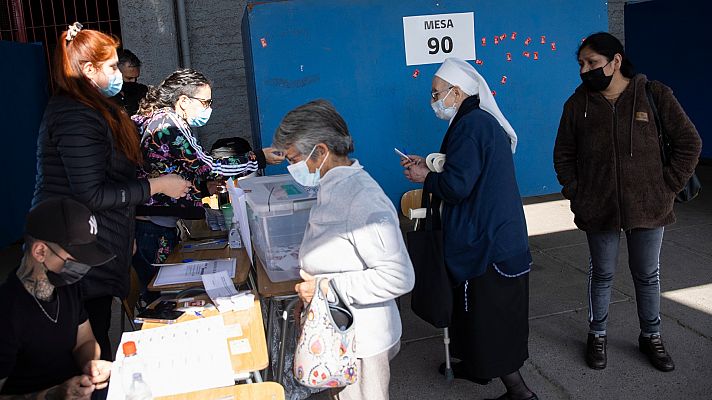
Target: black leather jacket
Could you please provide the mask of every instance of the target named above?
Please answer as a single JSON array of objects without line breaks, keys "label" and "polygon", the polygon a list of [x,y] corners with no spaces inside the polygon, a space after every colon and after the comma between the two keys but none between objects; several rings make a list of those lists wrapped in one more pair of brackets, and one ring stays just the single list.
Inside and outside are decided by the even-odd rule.
[{"label": "black leather jacket", "polygon": [[119,151],[114,148],[112,134],[106,121],[99,112],[66,96],[59,95],[52,98],[46,108],[40,128],[37,149],[37,174],[33,205],[48,198],[57,197],[71,197],[85,204],[97,217],[99,241],[117,255],[115,259],[103,266],[92,268],[80,282],[85,299],[109,295],[125,298],[128,292],[130,262],[133,249],[135,205],[146,203],[150,196],[150,186],[146,179],[136,179],[136,167]]}]

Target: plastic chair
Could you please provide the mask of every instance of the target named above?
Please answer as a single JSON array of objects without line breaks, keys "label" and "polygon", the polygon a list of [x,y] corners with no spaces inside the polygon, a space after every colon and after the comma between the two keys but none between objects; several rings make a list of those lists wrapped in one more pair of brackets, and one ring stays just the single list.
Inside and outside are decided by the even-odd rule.
[{"label": "plastic chair", "polygon": [[125,331],[125,319],[128,319],[130,325],[132,330],[136,330],[136,326],[134,322],[135,316],[135,311],[136,311],[140,296],[140,282],[137,273],[131,265],[129,268],[130,276],[130,283],[129,292],[126,298],[121,300],[122,307],[124,314],[121,319],[121,328],[122,332]]},{"label": "plastic chair", "polygon": [[[415,222],[413,230],[417,230],[419,220],[426,218],[426,208],[421,208],[422,202],[422,189],[415,189],[404,193],[401,199],[401,211],[403,215],[411,220],[415,220]],[[449,328],[443,328],[443,339],[445,350],[445,374],[446,380],[450,381],[454,379],[454,374],[451,366],[449,346],[450,342],[449,332]]]}]

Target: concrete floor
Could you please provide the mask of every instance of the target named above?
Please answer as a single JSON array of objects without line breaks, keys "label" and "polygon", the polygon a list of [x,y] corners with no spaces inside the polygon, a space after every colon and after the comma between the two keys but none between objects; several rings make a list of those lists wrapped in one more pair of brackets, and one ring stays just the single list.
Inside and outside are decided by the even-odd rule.
[{"label": "concrete floor", "polygon": [[[601,372],[588,369],[583,359],[587,329],[587,307],[586,292],[588,251],[584,234],[575,228],[567,201],[556,195],[528,198],[525,205],[534,263],[530,279],[530,358],[522,369],[523,376],[531,388],[543,399],[712,399],[712,165],[697,167],[705,189],[699,198],[687,204],[675,205],[678,222],[666,228],[661,258],[663,336],[666,346],[676,363],[676,371],[663,374],[652,367],[637,349],[638,327],[632,280],[627,269],[627,256],[623,245],[610,310],[608,367]],[[396,400],[429,399],[450,400],[496,397],[505,391],[502,384],[495,381],[484,387],[460,379],[449,383],[437,373],[437,367],[445,359],[440,332],[421,321],[409,309],[409,297],[402,300],[403,338],[402,350],[391,364],[391,399]],[[0,251],[4,273],[14,264],[18,252],[12,248]],[[111,337],[118,342],[120,335],[120,307],[116,303]]]},{"label": "concrete floor", "polygon": [[[522,373],[529,386],[543,399],[712,399],[712,190],[707,190],[699,198],[687,204],[676,204],[677,223],[666,228],[661,256],[661,263],[663,339],[676,364],[676,371],[663,374],[652,367],[637,348],[638,325],[633,284],[627,266],[627,255],[623,244],[615,281],[609,321],[608,367],[600,372],[587,368],[583,358],[587,331],[587,285],[588,251],[585,235],[573,225],[568,202],[555,195],[526,199],[526,212],[534,263],[530,279],[530,359],[525,363]],[[391,399],[395,400],[426,399],[454,400],[496,397],[504,392],[504,386],[497,380],[484,387],[460,379],[448,384],[437,372],[437,367],[445,359],[441,337],[418,340],[441,333],[418,319],[407,307],[409,301],[405,299],[402,313],[404,329],[402,350],[392,363]],[[705,188],[712,188],[712,165],[697,167]]]}]

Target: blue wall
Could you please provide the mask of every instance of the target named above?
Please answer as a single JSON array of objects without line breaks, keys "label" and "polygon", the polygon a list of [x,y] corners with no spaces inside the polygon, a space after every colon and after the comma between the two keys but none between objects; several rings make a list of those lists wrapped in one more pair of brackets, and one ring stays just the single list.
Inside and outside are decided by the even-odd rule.
[{"label": "blue wall", "polygon": [[[485,62],[477,67],[496,93],[496,101],[520,137],[515,159],[519,185],[523,196],[556,192],[560,190],[552,167],[552,150],[563,104],[579,83],[575,51],[581,40],[590,33],[608,29],[606,0],[569,1],[563,0],[520,1],[516,0],[484,1],[471,0],[390,2],[379,0],[344,1],[322,0],[294,0],[249,4],[243,22],[243,33],[255,146],[268,146],[282,117],[291,109],[313,99],[324,98],[332,101],[348,123],[355,142],[355,155],[382,186],[392,200],[397,201],[402,193],[418,186],[406,182],[393,147],[405,148],[410,153],[425,155],[438,150],[448,122],[436,119],[430,107],[429,98],[432,77],[438,64],[406,66],[402,22],[403,16],[464,12],[475,12],[475,38],[477,57]],[[505,33],[509,36],[499,45],[493,44],[493,37]],[[285,172],[285,167],[268,167],[268,173]],[[512,53],[513,61],[506,62],[506,52]],[[529,46],[523,45],[527,36],[533,39]],[[539,60],[533,60],[533,51],[539,52]],[[540,44],[542,34],[546,36],[547,44]],[[480,44],[481,37],[488,39],[485,47]],[[506,84],[500,84],[501,76],[507,76]],[[515,40],[510,39],[511,32],[518,32]],[[523,51],[530,51],[530,59],[523,56]],[[557,44],[554,52],[549,45],[552,41]],[[412,76],[416,69],[420,71],[417,79]]]},{"label": "blue wall", "polygon": [[672,88],[675,95],[696,127],[702,138],[703,146],[701,158],[712,158],[712,115],[709,111],[709,95],[712,91],[712,81],[709,77],[709,56],[710,45],[706,43],[709,37],[709,18],[712,14],[712,3],[703,1],[689,0],[661,1],[657,0],[643,3],[627,4],[625,8],[625,50],[638,71],[647,75],[649,79],[659,80]]},{"label": "blue wall", "polygon": [[0,83],[0,119],[2,123],[0,134],[4,150],[0,159],[0,169],[3,173],[2,228],[0,232],[0,247],[22,238],[25,217],[29,208],[34,189],[36,168],[36,143],[40,121],[48,99],[45,54],[41,44],[24,44],[4,41],[0,41]]}]

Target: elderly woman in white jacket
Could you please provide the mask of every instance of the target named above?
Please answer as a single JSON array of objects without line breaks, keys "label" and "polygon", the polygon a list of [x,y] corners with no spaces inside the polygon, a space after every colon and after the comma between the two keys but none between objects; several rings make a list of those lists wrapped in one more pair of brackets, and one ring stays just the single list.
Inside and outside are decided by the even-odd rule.
[{"label": "elderly woman in white jacket", "polygon": [[274,136],[273,146],[282,150],[290,164],[287,169],[297,182],[306,187],[319,186],[317,202],[311,209],[310,218],[300,250],[301,275],[305,282],[296,285],[295,290],[305,302],[311,301],[315,291],[315,277],[323,277],[322,290],[328,294],[328,279],[354,311],[356,350],[358,361],[359,378],[356,383],[338,390],[338,399],[363,399],[374,400],[387,399],[390,376],[389,361],[399,352],[402,327],[395,299],[411,290],[414,284],[414,272],[399,228],[396,210],[381,188],[357,161],[348,157],[353,150],[353,143],[344,120],[328,101],[316,100],[296,108],[284,117]]}]

